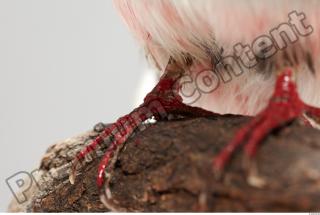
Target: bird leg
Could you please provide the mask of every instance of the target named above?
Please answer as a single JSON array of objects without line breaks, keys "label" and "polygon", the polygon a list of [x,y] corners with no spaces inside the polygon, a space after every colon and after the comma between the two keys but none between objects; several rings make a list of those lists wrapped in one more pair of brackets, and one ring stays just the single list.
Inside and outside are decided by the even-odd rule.
[{"label": "bird leg", "polygon": [[151,92],[145,97],[144,102],[130,113],[120,118],[114,123],[104,129],[97,138],[76,156],[73,162],[70,177],[70,182],[74,183],[77,168],[87,155],[96,150],[100,145],[106,145],[106,141],[110,143],[102,159],[98,169],[98,174],[97,183],[100,188],[103,186],[106,173],[105,169],[109,164],[119,146],[126,142],[131,135],[147,120],[152,118],[158,121],[161,120],[168,120],[169,115],[189,116],[206,117],[216,115],[213,113],[197,107],[192,107],[187,105],[182,102],[182,99],[179,94],[180,85],[179,84],[179,79],[183,74],[184,71],[175,63],[172,60],[168,65],[164,74],[161,78],[159,82]]},{"label": "bird leg", "polygon": [[293,73],[291,69],[287,68],[282,72],[278,76],[275,89],[268,106],[250,122],[238,131],[231,141],[213,160],[213,168],[216,173],[220,174],[239,146],[245,143],[244,148],[245,155],[250,159],[254,157],[257,151],[258,147],[266,137],[269,134],[273,131],[299,118],[304,119],[305,115],[318,118],[320,117],[320,109],[306,104],[299,97],[296,84],[293,77]]}]

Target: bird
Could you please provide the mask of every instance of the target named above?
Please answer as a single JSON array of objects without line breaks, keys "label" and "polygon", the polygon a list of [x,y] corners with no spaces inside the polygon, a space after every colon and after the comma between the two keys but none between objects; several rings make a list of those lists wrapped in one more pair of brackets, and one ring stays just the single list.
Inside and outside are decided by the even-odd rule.
[{"label": "bird", "polygon": [[252,116],[252,120],[238,131],[228,145],[216,156],[212,160],[213,172],[221,173],[239,147],[243,147],[245,155],[250,159],[254,158],[263,140],[272,132],[295,120],[300,120],[307,126],[319,128],[320,116],[320,62],[318,57],[320,50],[320,25],[317,12],[320,8],[320,2],[316,0],[272,0],[266,1],[258,0],[113,0],[115,7],[138,42],[145,51],[146,58],[160,77],[156,85],[151,92],[147,94],[142,104],[132,111],[104,129],[96,139],[75,157],[69,181],[74,182],[77,169],[83,159],[102,145],[109,143],[98,169],[97,186],[102,189],[107,174],[106,169],[122,144],[148,120],[162,121],[174,116],[193,117],[204,117],[233,114]]}]

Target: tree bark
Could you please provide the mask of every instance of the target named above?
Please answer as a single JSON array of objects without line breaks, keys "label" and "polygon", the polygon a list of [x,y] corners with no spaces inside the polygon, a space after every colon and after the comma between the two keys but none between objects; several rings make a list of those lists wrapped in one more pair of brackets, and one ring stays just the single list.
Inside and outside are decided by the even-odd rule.
[{"label": "tree bark", "polygon": [[320,210],[320,132],[315,129],[301,125],[298,121],[287,125],[268,136],[259,149],[256,158],[249,162],[239,149],[219,179],[212,171],[212,159],[231,139],[239,128],[249,121],[248,117],[227,115],[212,118],[193,118],[165,121],[154,124],[143,131],[138,132],[126,142],[116,155],[114,168],[110,168],[110,179],[108,185],[111,194],[104,204],[100,201],[100,194],[96,185],[96,180],[99,157],[87,163],[80,169],[74,185],[69,184],[68,172],[73,155],[95,137],[102,128],[101,124],[97,126],[94,131],[66,140],[51,147],[43,158],[37,178],[32,188],[27,194],[29,201],[23,204],[19,204],[14,200],[10,206],[10,211],[55,212],[96,212],[119,211],[165,212],[170,211],[239,211],[243,212],[254,211],[281,212],[279,211],[310,212]]}]

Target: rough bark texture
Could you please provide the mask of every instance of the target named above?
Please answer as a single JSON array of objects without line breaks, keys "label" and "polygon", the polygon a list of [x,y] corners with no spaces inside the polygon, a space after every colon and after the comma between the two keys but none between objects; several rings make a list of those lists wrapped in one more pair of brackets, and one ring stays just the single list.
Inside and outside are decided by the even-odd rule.
[{"label": "rough bark texture", "polygon": [[[211,168],[212,159],[230,140],[238,128],[250,120],[246,117],[228,116],[223,116],[215,118],[202,118],[184,119],[157,123],[143,131],[139,132],[126,143],[118,153],[114,169],[111,173],[109,185],[111,193],[111,198],[107,200],[105,205],[101,203],[96,184],[96,175],[99,158],[85,164],[76,180],[75,185],[71,185],[68,180],[68,164],[71,160],[75,152],[79,150],[93,138],[98,133],[92,132],[61,142],[50,148],[43,159],[37,180],[39,186],[34,185],[31,191],[26,193],[29,197],[29,201],[21,205],[13,201],[10,207],[10,211],[63,212],[70,212],[79,211],[83,212],[124,211],[266,211],[304,211],[308,212],[320,210],[320,131],[301,125],[297,122],[293,123],[270,135],[263,143],[257,155],[255,162],[246,162],[240,150],[236,155],[220,179],[215,178]],[[56,176],[51,180],[44,180],[50,174]]]}]

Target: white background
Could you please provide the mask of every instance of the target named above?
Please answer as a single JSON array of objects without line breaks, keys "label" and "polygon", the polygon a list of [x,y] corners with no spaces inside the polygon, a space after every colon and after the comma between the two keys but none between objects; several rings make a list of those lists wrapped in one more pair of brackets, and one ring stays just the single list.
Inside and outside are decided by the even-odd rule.
[{"label": "white background", "polygon": [[20,171],[31,171],[39,165],[40,158],[48,147],[55,142],[80,133],[92,128],[98,121],[109,122],[114,121],[120,116],[129,112],[133,107],[134,100],[140,77],[145,69],[144,57],[142,52],[113,7],[111,0],[0,0],[0,142],[1,146],[0,155],[1,172],[0,177],[0,211],[5,211],[12,196],[5,182],[6,178]]}]

